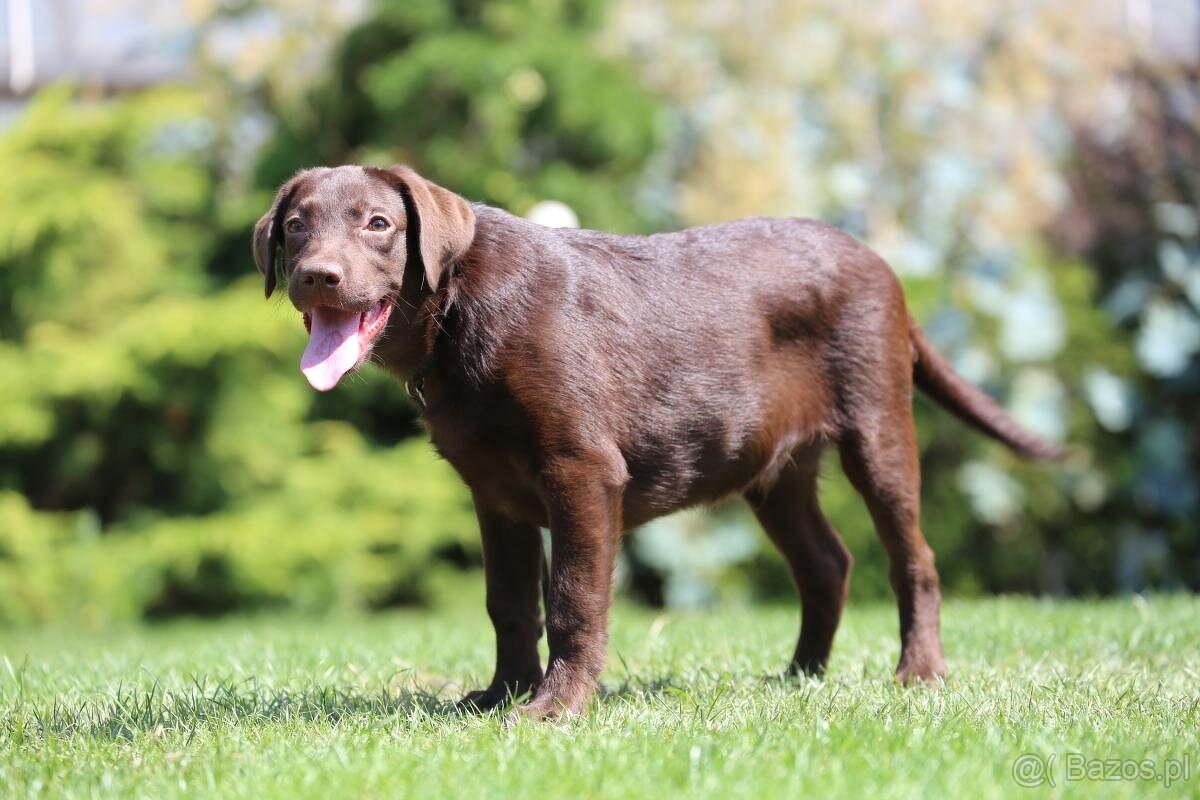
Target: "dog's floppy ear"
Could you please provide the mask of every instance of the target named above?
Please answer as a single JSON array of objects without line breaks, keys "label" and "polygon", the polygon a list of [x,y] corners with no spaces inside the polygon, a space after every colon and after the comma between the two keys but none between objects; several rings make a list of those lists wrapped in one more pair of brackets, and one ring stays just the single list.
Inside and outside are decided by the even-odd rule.
[{"label": "dog's floppy ear", "polygon": [[451,262],[465,254],[474,239],[475,217],[470,205],[464,198],[423,178],[406,165],[396,165],[386,170],[379,171],[391,176],[390,182],[400,191],[406,206],[408,259],[419,254],[427,283],[431,290],[437,289],[443,273]]},{"label": "dog's floppy ear", "polygon": [[270,209],[256,223],[253,235],[252,245],[254,258],[259,271],[263,273],[265,296],[269,298],[272,294],[276,284],[276,257],[283,238],[283,219],[287,212],[296,188],[298,177],[290,180],[281,186]]}]

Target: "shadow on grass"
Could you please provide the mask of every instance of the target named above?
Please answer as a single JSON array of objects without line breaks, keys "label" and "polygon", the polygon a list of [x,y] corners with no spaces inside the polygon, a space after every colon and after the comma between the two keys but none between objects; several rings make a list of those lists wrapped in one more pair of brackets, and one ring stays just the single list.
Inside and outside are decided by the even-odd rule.
[{"label": "shadow on grass", "polygon": [[383,686],[376,690],[317,685],[296,689],[259,686],[255,680],[211,684],[199,678],[183,690],[163,690],[157,683],[148,688],[118,688],[113,694],[72,703],[56,699],[50,704],[22,703],[0,723],[5,734],[18,739],[40,739],[81,735],[110,739],[131,739],[141,733],[194,732],[206,724],[219,723],[250,726],[279,723],[338,723],[360,721],[388,722],[397,720],[453,715],[453,706],[439,690],[399,689]]},{"label": "shadow on grass", "polygon": [[[168,690],[157,684],[146,687],[120,687],[112,694],[70,702],[58,698],[49,704],[19,701],[0,723],[0,735],[15,742],[84,736],[113,740],[131,740],[143,733],[158,736],[184,731],[189,737],[210,723],[250,727],[273,724],[364,724],[369,725],[408,724],[474,716],[457,708],[445,688],[379,686],[377,690],[316,685],[299,688],[261,687],[255,679],[212,683],[198,677],[186,689]],[[653,677],[627,676],[620,682],[600,687],[595,703],[602,705],[623,703],[673,704],[695,708],[713,705],[731,687],[748,679],[744,676],[713,674],[686,681],[671,675]],[[756,677],[760,683],[796,682],[792,678],[773,675]],[[505,709],[497,709],[482,716],[495,716]]]},{"label": "shadow on grass", "polygon": [[653,701],[667,697],[684,698],[696,696],[698,689],[705,697],[707,702],[736,687],[789,687],[806,693],[822,682],[821,678],[790,674],[786,672],[771,673],[739,674],[701,669],[685,681],[674,675],[648,677],[629,674],[621,681],[612,685],[602,685],[597,692],[599,702],[638,701]]}]

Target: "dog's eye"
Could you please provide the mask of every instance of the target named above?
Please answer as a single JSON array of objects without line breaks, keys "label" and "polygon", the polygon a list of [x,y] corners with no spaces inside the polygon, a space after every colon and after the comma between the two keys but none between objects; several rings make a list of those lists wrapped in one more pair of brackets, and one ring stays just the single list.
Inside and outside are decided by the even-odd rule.
[{"label": "dog's eye", "polygon": [[298,219],[292,219],[288,221],[286,226],[287,232],[295,234],[305,232],[307,229],[304,223]]},{"label": "dog's eye", "polygon": [[387,220],[381,216],[375,216],[370,219],[367,226],[371,231],[380,232],[387,230],[390,226]]}]

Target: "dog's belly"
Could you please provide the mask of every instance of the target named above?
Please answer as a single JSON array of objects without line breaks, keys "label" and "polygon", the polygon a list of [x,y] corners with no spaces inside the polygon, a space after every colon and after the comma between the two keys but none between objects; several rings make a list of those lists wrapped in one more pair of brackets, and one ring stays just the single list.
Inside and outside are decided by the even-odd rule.
[{"label": "dog's belly", "polygon": [[764,348],[743,360],[759,365],[754,375],[730,373],[723,380],[706,383],[705,390],[652,407],[642,402],[638,425],[620,446],[630,475],[624,499],[626,525],[631,527],[684,508],[712,502],[774,481],[795,450],[803,446],[820,446],[836,437],[836,420],[830,411],[833,406],[813,360],[799,350],[783,351]]},{"label": "dog's belly", "polygon": [[[727,382],[733,390],[721,397],[708,396],[705,402],[640,403],[636,425],[624,426],[612,422],[602,426],[615,435],[610,441],[619,450],[627,477],[622,494],[622,528],[629,529],[678,510],[715,501],[771,482],[798,447],[818,445],[835,438],[824,398],[816,395],[810,371],[793,361],[779,360],[762,372],[760,383]],[[529,444],[539,438],[513,416],[481,413],[451,425],[430,425],[434,443],[470,487],[476,501],[515,520],[544,527],[549,522],[539,470],[545,457]],[[603,410],[578,409],[575,413],[603,420]]]},{"label": "dog's belly", "polygon": [[653,446],[626,454],[626,462],[630,477],[623,496],[624,520],[628,527],[634,527],[666,514],[694,505],[715,500],[734,492],[751,481],[758,470],[760,460],[745,447],[739,452],[726,450],[719,441],[676,441],[660,446]]},{"label": "dog's belly", "polygon": [[[684,464],[646,463],[628,462],[630,477],[622,495],[622,528],[629,529],[682,509],[714,501],[745,490],[776,470],[770,459],[749,451],[737,454],[727,454],[718,460],[708,453]],[[513,519],[541,527],[549,526],[548,516],[536,477],[508,466],[490,471],[487,475],[474,474],[469,482],[476,501]]]},{"label": "dog's belly", "polygon": [[625,490],[623,501],[625,527],[631,528],[679,510],[720,500],[731,495],[739,494],[754,486],[772,483],[782,467],[798,448],[820,442],[825,438],[822,432],[788,421],[785,427],[772,428],[765,424],[733,430],[718,427],[704,434],[679,435],[668,440],[649,442],[644,447],[634,448],[625,454],[630,478]]},{"label": "dog's belly", "polygon": [[[641,442],[624,455],[629,478],[622,497],[622,522],[625,529],[636,527],[664,515],[696,505],[712,502],[742,491],[759,482],[769,479],[801,440],[799,436],[773,437],[765,444],[748,431],[740,442],[726,430],[723,435],[665,437]],[[474,447],[466,450],[445,454],[467,482],[476,501],[515,520],[542,527],[548,526],[548,518],[537,475],[511,453],[487,447]]]}]

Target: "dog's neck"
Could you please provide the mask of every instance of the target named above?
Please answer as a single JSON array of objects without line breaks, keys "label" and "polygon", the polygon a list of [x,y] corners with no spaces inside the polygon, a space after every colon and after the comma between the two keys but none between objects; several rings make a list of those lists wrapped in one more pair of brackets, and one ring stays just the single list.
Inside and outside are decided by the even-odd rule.
[{"label": "dog's neck", "polygon": [[428,367],[428,363],[431,358],[438,321],[437,317],[441,314],[439,294],[426,289],[416,292],[403,292],[395,305],[386,332],[374,349],[382,368],[402,381],[408,382]]},{"label": "dog's neck", "polygon": [[431,291],[423,282],[423,275],[406,274],[403,284],[412,289],[402,291],[385,334],[375,350],[384,369],[408,385],[418,378],[432,377],[434,383],[479,387],[494,377],[504,344],[523,323],[538,295],[533,288],[541,265],[532,258],[523,239],[529,233],[515,228],[525,222],[497,209],[476,205],[476,227],[474,243],[460,261],[448,267],[437,291]]}]

